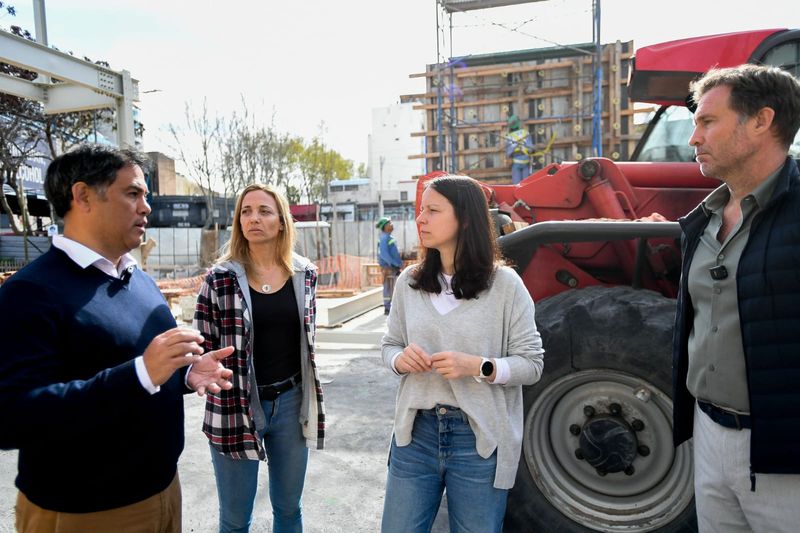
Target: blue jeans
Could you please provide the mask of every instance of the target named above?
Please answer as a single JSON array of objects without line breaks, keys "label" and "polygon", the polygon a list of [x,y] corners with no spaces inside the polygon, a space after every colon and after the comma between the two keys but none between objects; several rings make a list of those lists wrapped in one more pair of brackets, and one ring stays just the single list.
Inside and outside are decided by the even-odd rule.
[{"label": "blue jeans", "polygon": [[493,488],[496,466],[496,453],[486,460],[477,454],[475,436],[467,421],[467,417],[461,410],[447,406],[437,406],[434,410],[418,411],[412,434],[412,441],[408,446],[400,447],[392,440],[381,533],[429,533],[439,508],[442,494],[446,488],[450,533],[482,533],[501,532],[506,507],[508,490]]},{"label": "blue jeans", "polygon": [[514,163],[512,166],[512,184],[517,184],[530,175],[530,164],[521,164]]},{"label": "blue jeans", "polygon": [[[302,397],[302,386],[298,385],[272,401],[261,401],[266,420],[265,432],[260,435],[266,448],[269,479],[269,496],[273,511],[273,533],[291,532],[303,532],[301,502],[308,457],[308,451],[299,421],[299,414]],[[211,448],[212,461],[215,473],[219,505],[219,533],[249,532],[258,482],[259,461],[230,458]]]}]

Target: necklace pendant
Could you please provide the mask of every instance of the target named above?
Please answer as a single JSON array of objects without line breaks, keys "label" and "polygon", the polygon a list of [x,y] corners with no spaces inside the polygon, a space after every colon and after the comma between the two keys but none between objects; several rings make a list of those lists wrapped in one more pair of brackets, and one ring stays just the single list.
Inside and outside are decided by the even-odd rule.
[{"label": "necklace pendant", "polygon": [[264,293],[270,293],[272,290],[272,288],[270,284],[263,284],[261,287],[261,291]]}]

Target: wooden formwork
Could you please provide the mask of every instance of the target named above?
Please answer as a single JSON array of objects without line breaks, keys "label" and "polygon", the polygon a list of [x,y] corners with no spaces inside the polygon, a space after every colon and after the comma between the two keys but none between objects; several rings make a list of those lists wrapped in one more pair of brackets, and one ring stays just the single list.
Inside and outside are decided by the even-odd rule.
[{"label": "wooden formwork", "polygon": [[[426,93],[402,96],[401,100],[418,102],[415,108],[426,112],[426,130],[411,135],[425,138],[426,151],[411,158],[425,158],[427,172],[441,169],[440,153],[444,154],[444,170],[450,170],[451,154],[455,154],[456,170],[485,181],[500,183],[510,181],[510,162],[505,155],[505,139],[508,115],[516,114],[531,134],[538,154],[535,158],[534,168],[566,160],[578,160],[592,155],[593,84],[592,45],[577,45],[568,47],[539,49],[469,57],[447,65],[428,65],[425,73],[410,75],[426,78]],[[602,120],[603,157],[625,161],[633,151],[641,133],[634,123],[634,111],[627,95],[628,64],[633,50],[633,41],[603,45]]]}]

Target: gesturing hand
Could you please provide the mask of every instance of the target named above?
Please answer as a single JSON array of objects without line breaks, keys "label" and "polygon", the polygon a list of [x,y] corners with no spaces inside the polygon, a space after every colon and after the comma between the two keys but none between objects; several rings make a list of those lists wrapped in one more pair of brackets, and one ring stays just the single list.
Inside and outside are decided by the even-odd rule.
[{"label": "gesturing hand", "polygon": [[198,396],[203,396],[207,391],[215,394],[223,390],[229,390],[234,386],[230,381],[233,371],[224,367],[219,361],[231,355],[234,351],[234,346],[229,346],[224,348],[206,353],[202,356],[198,362],[193,365],[188,374],[187,379],[190,386],[197,392]]},{"label": "gesturing hand", "polygon": [[481,357],[461,352],[448,351],[434,353],[431,358],[433,369],[443,377],[449,380],[478,375],[480,371]]},{"label": "gesturing hand", "polygon": [[199,356],[204,351],[201,345],[204,339],[199,331],[180,327],[175,327],[157,336],[150,342],[143,355],[144,364],[153,385],[159,386],[166,382],[177,369],[199,361]]},{"label": "gesturing hand", "polygon": [[431,371],[431,358],[421,347],[414,343],[411,343],[402,351],[400,356],[395,361],[395,368],[400,373],[416,373]]}]

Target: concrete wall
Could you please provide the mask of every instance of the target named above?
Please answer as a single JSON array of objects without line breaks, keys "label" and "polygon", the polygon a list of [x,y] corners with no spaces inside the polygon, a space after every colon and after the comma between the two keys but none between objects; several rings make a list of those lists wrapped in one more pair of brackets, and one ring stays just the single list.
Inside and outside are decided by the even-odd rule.
[{"label": "concrete wall", "polygon": [[200,256],[201,228],[149,228],[146,233],[145,240],[152,238],[156,240],[156,246],[151,250],[147,260],[147,265],[192,265],[197,264]]},{"label": "concrete wall", "polygon": [[[363,257],[376,261],[377,247],[379,233],[373,221],[331,221],[330,236],[328,236],[328,229],[320,229],[319,233],[313,228],[305,229],[298,231],[297,246],[297,252],[314,260],[318,259],[317,246],[318,238],[322,241],[319,248],[322,256],[329,255],[329,248],[333,249],[333,255],[339,254]],[[415,221],[394,221],[393,235],[397,241],[398,248],[401,254],[409,254],[415,252],[418,246],[418,237]]]},{"label": "concrete wall", "polygon": [[[0,260],[6,260],[12,262],[19,262],[24,261],[25,257],[24,239],[20,236],[10,235],[4,235],[0,237]],[[28,237],[28,260],[32,261],[47,251],[50,247],[50,239],[47,237]]]},{"label": "concrete wall", "polygon": [[[297,231],[297,252],[314,260],[327,256],[340,254],[362,257],[376,262],[379,233],[372,221],[333,221],[330,228],[304,228]],[[146,262],[147,271],[157,278],[172,274],[173,270],[177,270],[179,275],[194,275],[205,270],[200,266],[200,241],[202,232],[201,228],[152,228],[147,230],[146,238],[154,238],[157,242],[157,246],[151,250]],[[418,237],[415,221],[395,221],[393,235],[397,241],[399,251],[403,254],[410,254],[416,251],[418,244]],[[229,238],[229,230],[220,230],[218,241],[220,248]]]},{"label": "concrete wall", "polygon": [[155,278],[191,276],[200,274],[205,271],[205,264],[218,257],[220,248],[229,238],[230,230],[219,230],[215,247],[211,241],[207,246],[206,254],[210,260],[204,262],[201,258],[203,228],[148,228],[145,237],[145,241],[152,238],[156,241],[156,246],[150,250],[145,263],[145,270]]},{"label": "concrete wall", "polygon": [[[145,262],[145,270],[155,278],[191,276],[202,273],[205,269],[201,264],[202,228],[148,228],[144,240],[154,239],[156,245],[150,249]],[[321,228],[318,233],[313,227],[297,231],[297,252],[317,261],[319,254],[323,256],[343,254],[362,257],[375,262],[379,235],[373,221],[333,221],[330,228]],[[394,221],[394,236],[401,254],[410,254],[416,251],[418,244],[418,236],[414,221],[399,221]],[[0,259],[16,260],[21,267],[24,256],[22,237],[12,236],[0,236]],[[29,237],[28,258],[32,260],[48,250],[51,244],[48,237]],[[219,230],[217,252],[229,238],[230,230]]]}]

